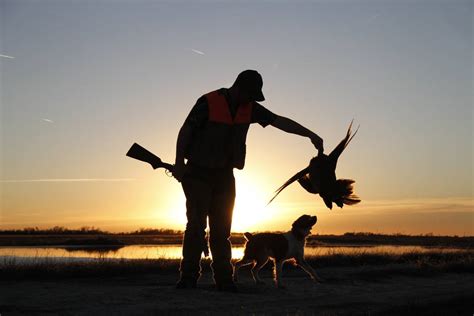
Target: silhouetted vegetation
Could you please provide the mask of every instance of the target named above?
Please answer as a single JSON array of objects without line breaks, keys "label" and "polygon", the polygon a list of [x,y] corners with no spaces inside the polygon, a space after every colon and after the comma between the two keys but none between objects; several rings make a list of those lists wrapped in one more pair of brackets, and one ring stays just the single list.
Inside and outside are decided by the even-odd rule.
[{"label": "silhouetted vegetation", "polygon": [[51,228],[45,228],[41,229],[37,227],[27,227],[19,229],[0,230],[0,235],[83,235],[81,234],[92,235],[100,234],[109,235],[158,235],[163,234],[167,235],[172,234],[182,234],[183,232],[179,230],[167,229],[161,228],[157,229],[153,228],[141,228],[137,230],[130,232],[126,232],[114,233],[102,230],[93,226],[84,226],[78,229],[72,229],[61,226],[55,226]]},{"label": "silhouetted vegetation", "polygon": [[[60,226],[56,226],[51,228],[43,229],[32,227],[15,230],[0,230],[0,246],[30,246],[53,245],[65,245],[69,244],[80,245],[88,245],[101,244],[99,240],[104,245],[110,244],[123,245],[152,244],[182,244],[183,231],[169,229],[143,228],[130,232],[113,233],[94,227],[85,226],[78,229],[70,229]],[[425,246],[470,248],[474,246],[474,236],[436,236],[431,234],[419,235],[389,234],[378,234],[366,232],[349,232],[342,235],[313,235],[308,238],[308,245],[322,246],[345,245],[402,245]],[[232,245],[241,245],[246,243],[242,233],[233,233],[231,237]]]},{"label": "silhouetted vegetation", "polygon": [[462,237],[458,236],[436,236],[432,234],[418,235],[390,234],[378,234],[366,232],[349,232],[342,235],[313,235],[308,238],[308,244],[325,244],[332,245],[336,244],[363,245],[415,245],[424,246],[469,247],[474,246],[474,236],[466,236]]},{"label": "silhouetted vegetation", "polygon": [[129,233],[123,233],[121,234],[140,235],[162,235],[160,234],[169,235],[176,235],[183,234],[183,232],[179,230],[167,229],[159,228],[161,229],[145,228],[141,228],[137,230]]},{"label": "silhouetted vegetation", "polygon": [[96,228],[92,226],[85,226],[78,229],[71,229],[61,226],[55,226],[51,228],[41,229],[37,227],[28,227],[21,229],[0,230],[0,235],[80,235],[87,234],[85,235],[96,234],[111,234],[111,233],[104,231],[99,228]]},{"label": "silhouetted vegetation", "polygon": [[[402,275],[424,277],[435,275],[441,273],[474,273],[474,251],[442,252],[444,251],[420,252],[415,252],[401,254],[384,252],[378,253],[338,253],[314,256],[308,256],[307,260],[315,269],[327,267],[332,268],[336,267],[361,268],[353,271],[360,278],[385,278],[391,275]],[[83,262],[69,261],[42,260],[39,258],[27,264],[19,264],[15,258],[4,258],[0,265],[0,278],[5,279],[37,278],[44,279],[62,277],[102,277],[138,273],[177,273],[181,259],[109,259],[99,256],[95,259]],[[302,273],[299,268],[286,264],[284,269],[285,273],[295,274]],[[210,258],[202,259],[202,268],[205,273],[210,273]],[[269,271],[273,268],[273,264],[270,260],[263,269]],[[243,272],[250,267],[243,267]]]},{"label": "silhouetted vegetation", "polygon": [[106,246],[100,245],[98,246],[87,246],[67,247],[63,247],[64,250],[71,253],[81,251],[81,252],[85,252],[90,254],[94,254],[102,256],[107,255],[111,253],[115,253],[120,249],[124,247],[125,246],[112,246],[114,245]]}]

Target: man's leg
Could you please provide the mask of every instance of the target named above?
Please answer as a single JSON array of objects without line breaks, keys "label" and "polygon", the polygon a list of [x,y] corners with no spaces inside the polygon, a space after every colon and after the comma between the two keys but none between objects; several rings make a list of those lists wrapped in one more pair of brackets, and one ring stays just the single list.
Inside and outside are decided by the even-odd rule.
[{"label": "man's leg", "polygon": [[218,287],[229,284],[233,285],[232,277],[233,269],[231,262],[231,244],[229,240],[231,228],[232,218],[235,196],[235,180],[231,170],[230,172],[219,177],[214,184],[213,196],[209,213],[210,239],[210,245],[213,261],[211,266],[213,270],[215,283]]},{"label": "man's leg", "polygon": [[201,255],[205,244],[205,235],[207,211],[209,209],[211,193],[211,187],[204,181],[190,177],[185,177],[182,183],[183,189],[186,196],[187,219],[187,223],[183,241],[182,252],[183,258],[180,266],[181,278],[177,285],[178,288],[194,287],[197,280],[200,276],[201,269],[200,264]]}]

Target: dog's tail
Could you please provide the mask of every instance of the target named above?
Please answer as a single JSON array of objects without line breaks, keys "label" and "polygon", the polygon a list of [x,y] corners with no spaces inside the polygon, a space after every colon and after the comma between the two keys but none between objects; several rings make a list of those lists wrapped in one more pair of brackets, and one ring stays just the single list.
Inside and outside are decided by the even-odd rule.
[{"label": "dog's tail", "polygon": [[245,238],[248,242],[253,236],[251,233],[247,232],[245,232],[244,235]]}]

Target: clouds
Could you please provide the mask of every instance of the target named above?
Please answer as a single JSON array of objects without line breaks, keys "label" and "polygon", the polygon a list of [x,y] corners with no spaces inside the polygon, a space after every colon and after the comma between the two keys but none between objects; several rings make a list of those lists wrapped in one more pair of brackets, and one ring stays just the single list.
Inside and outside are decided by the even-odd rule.
[{"label": "clouds", "polygon": [[197,54],[201,55],[205,55],[205,53],[201,51],[194,49],[192,49],[190,50]]},{"label": "clouds", "polygon": [[7,55],[0,54],[0,57],[11,59],[14,59],[15,57]]},{"label": "clouds", "polygon": [[130,178],[77,178],[73,179],[69,178],[54,178],[50,179],[46,178],[48,179],[30,179],[8,180],[0,180],[0,183],[24,183],[47,182],[116,182],[133,181],[136,179]]}]

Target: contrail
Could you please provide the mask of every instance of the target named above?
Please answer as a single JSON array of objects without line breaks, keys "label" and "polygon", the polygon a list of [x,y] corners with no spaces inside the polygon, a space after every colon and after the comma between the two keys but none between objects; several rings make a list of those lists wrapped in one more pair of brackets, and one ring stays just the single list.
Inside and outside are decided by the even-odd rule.
[{"label": "contrail", "polygon": [[0,180],[1,183],[18,183],[39,182],[116,182],[129,181],[133,181],[136,179],[130,178],[119,178],[115,179],[111,178],[79,178],[77,179],[34,179],[12,180]]},{"label": "contrail", "polygon": [[53,123],[55,122],[51,120],[46,118],[41,118],[43,121],[51,123]]},{"label": "contrail", "polygon": [[377,13],[373,15],[368,19],[368,21],[366,22],[371,23],[373,21],[374,21],[379,18],[380,14],[378,13]]},{"label": "contrail", "polygon": [[196,53],[201,55],[205,55],[205,53],[201,51],[193,49],[191,49],[192,51]]},{"label": "contrail", "polygon": [[16,57],[6,55],[0,54],[0,57],[9,58],[9,59],[13,59]]}]

